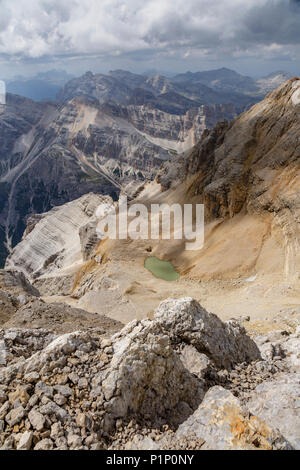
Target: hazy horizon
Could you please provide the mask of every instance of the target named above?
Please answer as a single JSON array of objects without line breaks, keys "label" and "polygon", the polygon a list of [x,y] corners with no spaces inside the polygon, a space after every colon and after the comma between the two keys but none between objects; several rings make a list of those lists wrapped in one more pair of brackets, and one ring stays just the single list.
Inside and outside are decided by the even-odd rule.
[{"label": "hazy horizon", "polygon": [[42,74],[46,75],[51,73],[58,72],[64,74],[69,75],[69,79],[81,76],[88,72],[92,72],[94,74],[104,74],[104,75],[117,70],[121,70],[139,75],[147,75],[151,76],[157,74],[165,76],[171,78],[182,73],[190,73],[205,72],[217,70],[224,68],[226,68],[245,76],[248,76],[255,79],[266,77],[273,74],[282,72],[283,73],[288,73],[293,74],[289,69],[283,70],[271,70],[269,73],[252,75],[240,72],[239,71],[229,67],[218,67],[218,68],[190,70],[186,70],[171,72],[160,70],[146,70],[138,72],[136,70],[123,68],[123,69],[118,68],[105,71],[99,70],[79,70],[78,73],[72,73],[62,68],[58,69],[52,68],[47,69],[34,71],[28,74],[20,74],[14,75],[10,77],[3,77],[3,80],[8,82],[21,79],[25,80],[36,79],[38,78],[43,79]]},{"label": "hazy horizon", "polygon": [[62,69],[73,75],[81,75],[88,70],[97,73],[106,73],[110,70],[121,69],[137,73],[144,73],[153,69],[165,74],[210,70],[225,67],[255,78],[280,70],[299,76],[300,50],[300,0],[252,0],[247,4],[241,0],[217,0],[213,3],[207,0],[146,0],[142,3],[137,0],[104,0],[100,3],[95,0],[69,0],[63,3],[56,0],[29,0],[25,3],[20,0],[0,0],[0,78],[9,79],[18,75],[31,76],[49,69]]}]

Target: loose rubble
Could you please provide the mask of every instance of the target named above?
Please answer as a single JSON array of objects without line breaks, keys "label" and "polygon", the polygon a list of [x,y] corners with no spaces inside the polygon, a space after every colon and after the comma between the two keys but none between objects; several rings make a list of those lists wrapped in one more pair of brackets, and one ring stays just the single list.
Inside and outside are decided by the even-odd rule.
[{"label": "loose rubble", "polygon": [[[207,312],[193,298],[167,299],[159,305],[152,320],[133,321],[112,336],[103,333],[97,328],[60,334],[44,329],[7,328],[0,330],[0,449],[36,450],[67,449],[77,450],[126,449],[282,449],[299,448],[299,433],[300,418],[297,407],[299,402],[299,374],[291,370],[291,363],[298,364],[295,357],[300,344],[299,333],[287,336],[279,335],[275,342],[266,339],[257,343],[247,335],[245,329],[235,321],[223,322],[216,316]],[[265,402],[269,399],[274,403],[274,410],[282,405],[282,396],[290,394],[289,405],[281,415],[271,417]],[[281,344],[282,356],[262,357],[265,350],[264,344],[270,343],[278,355],[277,341]],[[286,424],[293,419],[293,430]],[[271,390],[274,383],[277,387],[278,393]]]},{"label": "loose rubble", "polygon": [[78,330],[85,330],[98,328],[100,332],[106,332],[112,334],[122,328],[123,324],[104,315],[90,312],[77,308],[72,307],[63,303],[47,303],[40,299],[30,299],[23,305],[19,306],[16,310],[7,320],[2,326],[5,328],[26,328],[33,329],[41,328],[46,329],[55,333],[61,334]]}]

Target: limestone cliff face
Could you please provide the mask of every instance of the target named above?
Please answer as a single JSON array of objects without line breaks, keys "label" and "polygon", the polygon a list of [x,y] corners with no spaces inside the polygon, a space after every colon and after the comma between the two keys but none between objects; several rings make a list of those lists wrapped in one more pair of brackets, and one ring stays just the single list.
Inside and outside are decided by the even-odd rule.
[{"label": "limestone cliff face", "polygon": [[[149,146],[149,142],[154,146],[160,149],[161,160],[170,158],[169,150],[178,153],[191,148],[197,143],[205,129],[213,127],[219,120],[226,119],[231,120],[239,114],[234,105],[222,105],[202,106],[191,109],[182,115],[170,114],[159,109],[150,104],[138,106],[131,105],[127,106],[120,105],[110,102],[100,106],[98,110],[97,121],[96,126],[101,129],[101,134],[106,131],[111,136],[114,132],[127,131],[135,134],[135,141],[143,140],[143,146]],[[145,173],[145,179],[151,179],[156,173],[156,169],[159,162],[152,160],[148,165],[150,173],[147,176],[147,169],[143,161],[139,168]],[[94,129],[91,125],[87,134],[88,142],[94,145],[98,143],[93,138]],[[136,159],[136,149],[131,149],[132,159]],[[103,120],[107,127],[103,130],[99,120]],[[119,159],[122,164],[122,147],[119,150]],[[119,168],[121,180],[125,178],[120,168]],[[139,154],[143,151],[138,148]],[[111,157],[108,153],[107,158]],[[103,139],[101,143],[103,146]]]},{"label": "limestone cliff face", "polygon": [[33,278],[39,277],[46,273],[49,275],[55,275],[58,270],[71,267],[82,262],[83,258],[82,245],[79,234],[80,228],[92,220],[100,204],[112,204],[112,199],[107,196],[96,195],[91,193],[81,197],[62,206],[55,207],[46,214],[41,214],[37,220],[29,219],[28,229],[25,232],[23,240],[15,247],[7,259],[5,268],[18,270],[24,272],[28,277]]}]

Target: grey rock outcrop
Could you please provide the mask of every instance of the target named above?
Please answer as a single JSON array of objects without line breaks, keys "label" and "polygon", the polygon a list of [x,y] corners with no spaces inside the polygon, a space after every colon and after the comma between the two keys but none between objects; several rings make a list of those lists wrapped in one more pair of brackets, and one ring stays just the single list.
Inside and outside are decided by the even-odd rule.
[{"label": "grey rock outcrop", "polygon": [[37,288],[42,296],[48,296],[57,295],[66,296],[71,294],[73,288],[75,275],[72,272],[71,274],[61,275],[56,275],[53,277],[44,277],[38,278],[33,281],[33,285]]},{"label": "grey rock outcrop", "polygon": [[[0,423],[2,427],[0,438],[2,448],[67,449],[135,448],[183,448],[251,449],[288,449],[292,447],[281,434],[257,417],[248,415],[236,397],[222,387],[214,387],[211,378],[213,369],[216,377],[221,366],[231,368],[234,363],[255,361],[259,356],[252,340],[247,337],[244,329],[231,322],[223,323],[215,315],[209,314],[193,299],[170,299],[160,304],[152,320],[133,321],[111,337],[100,333],[96,327],[86,331],[76,331],[58,336],[47,330],[38,329],[34,330],[8,329],[2,332],[8,359],[7,364],[0,365]],[[119,441],[118,431],[124,425],[128,424],[126,436]],[[191,355],[199,360],[199,370],[191,367]]]},{"label": "grey rock outcrop", "polygon": [[167,332],[174,344],[181,342],[193,345],[199,353],[205,354],[218,367],[231,368],[233,364],[246,361],[247,362],[256,360],[260,358],[260,352],[254,341],[247,336],[244,328],[238,323],[233,321],[223,322],[215,315],[206,311],[196,300],[189,298],[183,298],[181,299],[167,299],[161,303],[155,313],[155,321]]},{"label": "grey rock outcrop", "polygon": [[[265,382],[258,386],[252,396],[247,406],[251,413],[268,423],[274,428],[279,429],[282,435],[290,442],[294,449],[300,450],[300,372],[293,374],[284,374],[274,382]],[[298,349],[300,346],[300,342],[298,342]]]},{"label": "grey rock outcrop", "polygon": [[292,446],[286,438],[277,430],[268,425],[268,420],[261,420],[257,416],[249,414],[234,395],[220,386],[213,386],[206,394],[202,402],[193,414],[179,426],[176,432],[168,435],[158,436],[156,440],[138,434],[126,444],[126,450],[168,450],[193,448],[200,450],[292,450]]},{"label": "grey rock outcrop", "polygon": [[243,410],[238,400],[228,391],[218,386],[210,389],[205,396],[204,400],[194,414],[187,419],[184,423],[180,425],[174,437],[178,439],[192,435],[204,439],[205,443],[203,448],[208,449],[221,450],[253,449],[257,448],[266,449],[276,449],[287,450],[292,448],[279,432],[275,431],[264,422],[259,420],[256,416],[248,416],[246,411]]},{"label": "grey rock outcrop", "polygon": [[192,410],[203,397],[203,391],[201,385],[185,368],[177,355],[173,350],[168,335],[163,333],[157,324],[145,321],[138,323],[132,322],[113,338],[112,348],[113,356],[110,367],[106,372],[103,378],[102,385],[104,396],[108,403],[107,409],[110,413],[108,426],[112,426],[111,419],[125,416],[131,413],[138,413],[153,421],[161,419],[166,419],[174,425],[186,418]]},{"label": "grey rock outcrop", "polygon": [[205,354],[199,353],[195,347],[187,344],[181,349],[180,354],[180,359],[183,364],[188,371],[194,374],[200,378],[204,376],[206,372],[208,372],[212,366],[212,363]]},{"label": "grey rock outcrop", "polygon": [[[173,79],[160,76],[147,77],[124,71],[115,71],[105,75],[88,73],[67,83],[60,95],[61,103],[53,102],[38,103],[22,97],[8,94],[6,107],[0,116],[0,174],[1,178],[0,217],[0,259],[1,265],[14,246],[21,240],[29,216],[48,211],[52,208],[75,199],[89,192],[108,194],[116,200],[121,190],[130,183],[138,187],[140,183],[152,179],[162,163],[170,157],[189,149],[196,144],[205,129],[214,127],[217,122],[225,119],[230,121],[251,104],[262,98],[263,94],[281,83],[287,77],[283,74],[263,79],[259,84],[232,71],[222,69],[199,75],[188,73]],[[31,219],[27,229],[36,222]]]}]

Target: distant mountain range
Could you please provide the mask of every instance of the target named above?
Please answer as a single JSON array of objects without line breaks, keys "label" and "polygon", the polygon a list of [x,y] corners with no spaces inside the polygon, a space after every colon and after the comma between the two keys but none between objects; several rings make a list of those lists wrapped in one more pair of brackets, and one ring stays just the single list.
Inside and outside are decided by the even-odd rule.
[{"label": "distant mountain range", "polygon": [[122,70],[111,71],[107,74],[95,74],[88,72],[82,76],[76,78],[63,70],[51,70],[39,73],[32,77],[19,76],[6,81],[7,92],[20,95],[37,101],[58,99],[64,101],[76,96],[86,95],[95,97],[101,102],[112,100],[120,104],[145,104],[151,102],[163,110],[167,108],[175,113],[189,109],[193,106],[212,104],[226,104],[231,103],[244,108],[263,98],[265,94],[272,90],[291,77],[291,73],[279,71],[258,79],[245,76],[226,68],[221,68],[214,70],[182,73],[174,76],[167,76],[150,71],[144,74],[137,74]]},{"label": "distant mountain range", "polygon": [[[65,72],[52,71],[37,75],[34,79],[28,80],[21,77],[8,84],[8,91],[18,83],[20,93],[24,95],[26,90],[35,95],[35,100],[7,93],[7,105],[0,115],[0,264],[5,259],[7,252],[6,244],[9,250],[21,239],[29,215],[47,211],[54,206],[63,204],[91,191],[100,194],[107,194],[116,199],[122,189],[132,195],[142,183],[152,179],[161,165],[172,156],[188,150],[199,141],[204,130],[213,128],[218,121],[231,121],[257,101],[273,88],[287,79],[288,74],[280,72],[256,81],[227,69],[220,69],[215,71],[180,74],[171,79],[161,75],[147,76],[120,70],[111,71],[106,75],[88,72],[79,78],[69,78]],[[56,100],[51,102],[51,95],[58,91]],[[44,85],[33,87],[36,82]]]},{"label": "distant mountain range", "polygon": [[244,76],[232,70],[224,68],[213,70],[193,73],[189,72],[177,75],[172,80],[173,82],[179,84],[185,84],[189,83],[206,85],[214,90],[224,93],[229,93],[240,94],[248,96],[261,96],[270,91],[293,76],[289,73],[280,71],[274,72],[265,77],[256,80],[248,76]]},{"label": "distant mountain range", "polygon": [[60,89],[66,82],[73,78],[73,76],[62,70],[51,70],[49,71],[39,73],[32,77],[28,77],[18,76],[10,80],[6,80],[6,86],[7,92],[23,96],[31,99],[35,101],[50,100],[55,100]]},{"label": "distant mountain range", "polygon": [[127,71],[119,70],[112,71],[105,75],[88,72],[81,77],[75,78],[66,83],[58,95],[58,101],[68,101],[74,97],[83,95],[95,98],[101,103],[112,100],[120,104],[131,104],[140,105],[152,103],[158,109],[174,114],[181,114],[189,109],[203,105],[220,104],[233,104],[242,110],[250,106],[264,97],[266,93],[270,91],[280,84],[291,78],[291,74],[284,72],[276,72],[258,80],[245,76],[226,68],[196,73],[189,72],[170,78],[157,74],[153,76],[148,76],[136,74]]}]

